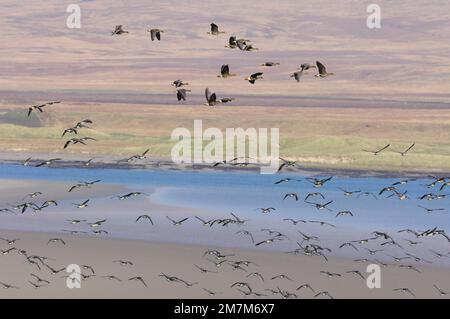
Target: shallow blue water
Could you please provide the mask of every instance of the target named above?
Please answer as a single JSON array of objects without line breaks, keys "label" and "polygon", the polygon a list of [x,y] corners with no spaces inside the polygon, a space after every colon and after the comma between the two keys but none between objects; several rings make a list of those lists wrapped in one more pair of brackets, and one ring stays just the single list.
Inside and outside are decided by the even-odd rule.
[{"label": "shallow blue water", "polygon": [[[386,194],[376,200],[371,196],[345,196],[339,188],[350,190],[360,190],[377,194],[384,187],[393,183],[398,179],[372,177],[356,178],[352,177],[334,178],[322,188],[317,189],[302,176],[294,174],[266,175],[254,173],[159,170],[128,170],[122,169],[44,168],[26,167],[18,165],[0,165],[0,178],[13,179],[31,179],[57,181],[84,181],[100,179],[105,183],[115,183],[124,184],[136,189],[148,187],[162,187],[161,191],[157,192],[154,199],[159,202],[209,210],[225,216],[232,211],[244,216],[269,220],[273,218],[279,219],[289,217],[299,219],[326,221],[335,224],[346,225],[373,229],[399,229],[404,228],[425,229],[437,226],[445,231],[450,231],[449,199],[429,201],[421,201],[416,198],[424,193],[440,193],[437,185],[433,190],[426,187],[430,180],[422,179],[400,186],[399,190],[408,190],[409,200],[400,201],[396,198],[386,198]],[[334,200],[329,207],[333,211],[319,210],[303,201],[307,193],[320,191],[326,196],[326,201],[319,197],[312,198],[308,201],[322,203]],[[417,205],[434,208],[445,208],[447,211],[428,214]],[[283,200],[284,193],[297,192],[300,198],[297,203],[291,198]],[[261,207],[273,207],[277,210],[268,215],[261,214],[257,209]],[[354,213],[354,217],[347,216],[336,218],[336,213],[347,209]],[[274,185],[275,181],[287,177],[302,180]]]}]

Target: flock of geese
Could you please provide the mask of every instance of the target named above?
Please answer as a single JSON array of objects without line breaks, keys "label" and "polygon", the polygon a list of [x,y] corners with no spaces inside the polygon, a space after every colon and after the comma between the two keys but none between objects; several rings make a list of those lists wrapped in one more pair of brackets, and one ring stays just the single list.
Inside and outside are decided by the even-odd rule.
[{"label": "flock of geese", "polygon": [[[316,61],[316,66],[309,63],[303,63],[297,71],[293,72],[290,76],[300,83],[302,76],[306,75],[308,70],[317,68],[318,72],[314,77],[325,78],[335,74],[331,72],[328,72],[324,64],[319,61]],[[232,49],[238,49],[242,51],[258,51],[259,49],[250,44],[251,40],[239,38],[233,35],[229,37],[228,44],[224,47]],[[187,93],[192,91],[182,87],[190,84],[179,79],[172,82],[176,89],[176,96],[178,101],[186,101],[187,97]],[[209,88],[206,88],[205,93],[206,101],[205,105],[210,106],[215,106],[218,104],[232,102],[235,98],[229,98],[217,99],[215,93],[211,94],[209,92]],[[226,64],[221,66],[220,73],[217,77],[226,78],[236,76],[236,74],[230,73],[230,66]],[[263,79],[263,72],[256,72],[243,79],[254,85],[259,80]],[[161,33],[164,33],[164,30],[158,29],[148,29],[152,41],[161,41]],[[207,34],[215,36],[227,33],[219,30],[219,26],[214,23],[210,23],[210,30]],[[117,25],[111,35],[120,35],[127,34],[130,32],[124,30],[122,25]],[[281,64],[278,62],[268,61],[261,64],[264,67],[274,67]]]},{"label": "flock of geese", "polygon": [[[338,226],[323,220],[307,220],[288,218],[283,218],[281,222],[290,224],[295,230],[295,237],[271,228],[264,228],[256,232],[245,228],[250,220],[241,218],[235,213],[231,213],[230,217],[206,219],[198,216],[179,218],[165,216],[165,221],[174,227],[180,227],[195,219],[201,226],[209,228],[218,227],[225,229],[232,229],[232,236],[246,238],[255,248],[275,244],[281,241],[291,241],[295,243],[295,249],[284,252],[289,254],[316,257],[323,260],[325,268],[333,249],[322,244],[319,235],[305,232],[297,227],[308,224],[335,230]],[[363,255],[353,262],[360,263],[376,262],[384,267],[393,267],[421,274],[420,264],[428,265],[434,262],[409,252],[409,248],[422,245],[424,239],[433,237],[440,238],[450,243],[450,238],[445,230],[435,227],[427,229],[401,229],[394,235],[382,230],[374,231],[365,238],[339,243],[337,250],[352,250]],[[231,282],[227,289],[234,289],[245,297],[278,296],[282,298],[298,298],[301,291],[310,291],[313,298],[333,298],[332,291],[315,289],[311,283],[300,283],[295,292],[280,288],[282,283],[294,281],[292,274],[273,274],[269,276],[255,269],[260,266],[253,261],[237,259],[234,254],[223,254],[216,250],[208,250],[194,267],[202,274],[219,273],[222,266],[227,266],[243,276],[237,281]],[[292,184],[293,189],[282,196],[281,202],[292,201],[298,202],[302,201],[318,211],[331,212],[336,219],[349,218],[357,218],[357,213],[347,209],[335,211],[333,207],[334,200],[329,199],[325,190],[334,177],[317,178],[313,177],[304,179],[315,190],[303,196],[295,191],[295,183],[303,180],[288,177],[275,181],[273,185]],[[52,284],[52,280],[43,277],[47,274],[58,275],[64,271],[66,267],[56,267],[54,258],[37,255],[20,247],[20,238],[0,238],[4,246],[0,250],[0,255],[5,256],[14,253],[21,255],[30,266],[35,268],[28,281],[31,288],[44,289]],[[23,201],[0,209],[0,213],[8,214],[45,213],[46,210],[60,208],[58,199],[38,201],[44,195],[40,190],[23,196]],[[370,197],[377,200],[381,199],[392,198],[402,201],[411,199],[404,187],[415,180],[407,179],[386,186],[377,193],[359,189],[353,190],[339,188],[345,197]],[[417,206],[428,214],[446,211],[445,207],[429,207],[423,203],[435,202],[447,198],[450,194],[441,193],[450,185],[450,177],[441,177],[435,176],[426,187],[434,191],[427,192],[416,199],[422,204]],[[71,235],[89,235],[104,236],[110,233],[107,229],[108,219],[92,220],[77,218],[66,219],[67,226],[84,225],[83,229],[63,229],[62,231]],[[79,144],[84,145],[97,140],[88,136],[78,137],[84,129],[91,129],[94,122],[89,119],[84,119],[62,131],[62,137],[75,136],[65,141],[63,149]],[[188,288],[200,287],[207,296],[216,296],[225,292],[211,290],[198,282],[193,282],[162,272],[157,276],[169,283],[178,283]],[[317,69],[316,77],[323,78],[334,75],[318,60],[314,65],[305,62],[290,76],[298,82],[310,69]],[[353,276],[365,280],[364,271],[359,269],[349,269],[342,274],[326,269],[320,269],[318,274],[327,278],[340,278],[344,276]],[[93,265],[83,265],[82,281],[98,277],[119,282],[124,280],[113,274],[98,275]],[[259,49],[252,45],[250,40],[231,36],[225,48],[254,51]],[[205,91],[206,105],[211,106],[233,102],[233,97],[219,97],[207,87]],[[177,78],[171,85],[175,87],[178,101],[186,101],[189,83]],[[26,166],[45,167],[52,166],[63,158],[54,158],[37,162],[28,157],[22,164]],[[132,219],[132,223],[146,223],[151,227],[157,227],[160,222],[155,217],[148,214],[142,214]],[[101,180],[81,181],[69,187],[67,192],[72,193],[82,189],[95,187]],[[139,197],[149,197],[146,193],[137,191],[124,194],[115,195],[111,199],[124,201]],[[28,117],[34,112],[41,113],[49,107],[62,102],[55,101],[28,107]],[[150,289],[151,285],[144,275],[126,277],[126,280]],[[384,252],[390,246],[402,251],[400,256],[386,256],[393,260],[389,264],[382,262]],[[140,154],[135,154],[119,161],[129,163],[146,159],[151,149],[147,149]],[[251,280],[257,280],[261,282],[277,282],[277,287],[268,287],[261,291],[255,290]],[[281,158],[280,171],[298,169],[300,164]],[[70,246],[70,239],[53,237],[48,239],[47,245],[55,245]],[[86,199],[80,202],[70,204],[74,210],[86,210],[92,203],[91,199]],[[416,293],[411,287],[397,287],[392,292],[416,297]],[[217,163],[212,166],[233,165],[245,166],[249,162],[236,159]],[[236,76],[230,69],[229,65],[222,65],[218,77],[225,78]],[[159,29],[148,29],[152,41],[161,41],[164,31]],[[256,72],[244,79],[253,85],[263,78],[263,72]],[[279,209],[273,206],[254,208],[262,214],[276,214]],[[110,35],[115,36],[130,33],[121,25],[117,25]],[[377,150],[362,150],[377,156],[391,148],[391,143]],[[216,36],[225,33],[213,22],[208,34]],[[450,258],[450,252],[439,252],[431,250],[435,259]],[[125,267],[133,267],[133,261],[119,259],[112,262]],[[445,296],[450,293],[440,288],[438,283],[432,284],[439,296]],[[0,282],[0,286],[6,289],[18,289],[22,288],[10,283]],[[415,142],[406,149],[395,153],[405,156],[415,147]],[[265,67],[275,67],[280,63],[270,61],[260,64]],[[89,159],[85,164],[87,168],[93,164],[93,159]],[[209,267],[199,264],[204,261],[209,262]]]}]

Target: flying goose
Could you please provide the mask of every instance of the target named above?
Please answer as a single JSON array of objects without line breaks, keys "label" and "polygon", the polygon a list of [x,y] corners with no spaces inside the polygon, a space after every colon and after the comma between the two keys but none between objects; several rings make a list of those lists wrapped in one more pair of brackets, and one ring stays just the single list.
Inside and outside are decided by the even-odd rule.
[{"label": "flying goose", "polygon": [[191,90],[185,89],[179,89],[176,91],[177,95],[177,100],[179,101],[184,100],[182,101],[186,101],[187,96],[187,92],[191,92]]},{"label": "flying goose", "polygon": [[245,230],[241,230],[235,233],[238,234],[242,234],[244,235],[249,236],[253,244],[254,242],[254,238],[253,236],[249,231]]},{"label": "flying goose", "polygon": [[49,285],[50,283],[50,281],[43,279],[36,275],[32,273],[31,272],[30,276],[34,277],[36,281],[38,284],[43,283]]},{"label": "flying goose", "polygon": [[148,287],[146,283],[142,277],[138,276],[130,278],[127,280],[132,281],[137,281],[142,283],[146,288]]},{"label": "flying goose", "polygon": [[96,228],[100,226],[108,220],[105,219],[103,220],[97,221],[93,223],[88,223],[89,226],[93,228]]},{"label": "flying goose", "polygon": [[77,135],[78,134],[78,130],[75,128],[68,128],[67,130],[66,128],[62,134],[62,138],[63,137],[67,134],[73,134]]},{"label": "flying goose", "polygon": [[193,265],[198,269],[199,269],[202,274],[211,273],[217,273],[217,271],[212,271],[201,267],[195,264]]},{"label": "flying goose", "polygon": [[210,30],[211,28],[210,32],[207,32],[207,34],[214,35],[225,34],[225,32],[221,31],[219,31],[219,28],[217,24],[213,23],[210,24]]},{"label": "flying goose", "polygon": [[397,292],[407,293],[413,296],[413,297],[417,297],[416,296],[409,288],[397,288],[392,290],[396,292],[399,291]]},{"label": "flying goose", "polygon": [[85,119],[77,123],[74,127],[74,129],[89,128],[90,128],[89,124],[93,124],[93,121],[89,119]]},{"label": "flying goose", "polygon": [[252,74],[246,78],[243,79],[246,80],[250,83],[253,84],[255,84],[256,81],[260,79],[263,79],[263,72],[258,72],[253,74]]},{"label": "flying goose", "polygon": [[310,284],[303,284],[299,286],[296,290],[297,291],[301,290],[305,288],[310,290],[315,294],[316,292],[315,291]]},{"label": "flying goose", "polygon": [[161,33],[164,33],[164,31],[159,29],[148,29],[147,32],[149,32],[151,37],[151,39],[153,42],[156,38],[159,42],[161,39]]},{"label": "flying goose", "polygon": [[294,226],[298,224],[299,222],[304,223],[308,223],[304,220],[295,220],[291,218],[286,218],[282,220],[285,221],[290,221]]},{"label": "flying goose", "polygon": [[122,266],[132,266],[134,265],[133,262],[124,260],[114,260],[113,263],[118,263]]},{"label": "flying goose", "polygon": [[300,80],[303,74],[303,70],[299,70],[301,71],[297,71],[291,74],[290,77],[295,79],[298,82],[300,82]]},{"label": "flying goose", "polygon": [[57,243],[60,242],[61,244],[66,245],[65,241],[63,239],[59,238],[52,238],[50,239],[49,239],[47,244],[53,243]]},{"label": "flying goose", "polygon": [[88,203],[91,201],[89,199],[81,203],[73,203],[71,204],[77,207],[75,208],[82,209],[88,207]]},{"label": "flying goose", "polygon": [[222,65],[221,68],[221,75],[220,73],[217,77],[221,78],[225,78],[229,77],[236,76],[236,74],[230,74],[229,65]]},{"label": "flying goose", "polygon": [[180,88],[180,87],[189,85],[190,84],[179,79],[174,81],[173,82],[171,85],[176,87],[174,88]]},{"label": "flying goose", "polygon": [[415,147],[416,144],[414,142],[412,145],[408,147],[405,151],[397,152],[396,153],[400,154],[402,156],[406,156],[409,151],[414,147]]},{"label": "flying goose", "polygon": [[128,33],[130,32],[123,30],[123,25],[117,25],[116,24],[114,32],[113,30],[111,36],[115,35],[119,35],[123,34]]},{"label": "flying goose", "polygon": [[50,159],[46,161],[40,163],[35,166],[37,167],[48,166],[53,164],[54,162],[62,160],[61,158],[53,158],[55,159]]},{"label": "flying goose", "polygon": [[336,217],[349,215],[353,217],[354,216],[352,212],[350,211],[341,211],[337,213],[336,216]]},{"label": "flying goose", "polygon": [[333,211],[326,206],[328,206],[334,202],[335,201],[330,201],[324,204],[309,202],[305,202],[316,207],[316,209],[321,210],[325,209],[329,211]]},{"label": "flying goose", "polygon": [[376,156],[377,155],[383,151],[387,149],[391,146],[391,144],[387,144],[387,145],[383,147],[380,149],[373,151],[363,149],[364,153],[365,152],[371,153]]},{"label": "flying goose", "polygon": [[41,105],[34,105],[28,108],[28,112],[27,116],[30,117],[31,113],[36,110],[38,110],[41,114],[43,111],[43,107],[47,106],[45,105],[47,104],[43,104]]},{"label": "flying goose", "polygon": [[319,73],[314,76],[317,77],[324,78],[330,76],[335,74],[333,73],[329,73],[326,71],[326,67],[320,61],[316,61],[316,63]]},{"label": "flying goose", "polygon": [[322,179],[312,178],[307,178],[307,181],[311,182],[314,186],[315,188],[319,188],[324,186],[325,184],[326,183],[330,181],[333,177],[329,177],[329,178]]},{"label": "flying goose", "polygon": [[277,62],[273,62],[269,61],[269,62],[262,63],[261,66],[270,67],[277,66],[281,64]]},{"label": "flying goose", "polygon": [[297,200],[298,202],[298,197],[297,193],[287,193],[283,198],[284,201],[287,198],[294,198],[296,202]]},{"label": "flying goose", "polygon": [[189,217],[182,219],[178,221],[174,220],[167,216],[165,217],[172,222],[174,226],[181,226],[182,224],[183,223],[189,219]]},{"label": "flying goose", "polygon": [[149,215],[140,215],[140,217],[139,215],[135,221],[136,222],[137,222],[142,219],[147,219],[153,226],[154,224],[154,223],[152,219]]},{"label": "flying goose", "polygon": [[85,137],[81,138],[73,138],[69,140],[65,143],[63,148],[65,149],[71,144],[75,145],[78,144],[86,145],[86,141],[90,140],[91,141],[98,141],[94,138],[90,137]]}]

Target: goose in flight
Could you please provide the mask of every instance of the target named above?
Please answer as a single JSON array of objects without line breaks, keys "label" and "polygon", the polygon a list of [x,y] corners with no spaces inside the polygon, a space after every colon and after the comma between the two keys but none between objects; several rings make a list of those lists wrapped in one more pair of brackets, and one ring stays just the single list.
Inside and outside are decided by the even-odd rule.
[{"label": "goose in flight", "polygon": [[112,198],[116,198],[122,201],[130,198],[135,197],[142,195],[148,196],[148,194],[141,192],[133,192],[123,195],[119,195]]},{"label": "goose in flight", "polygon": [[116,276],[114,275],[106,275],[101,277],[106,278],[110,280],[115,280],[119,282],[122,282],[122,280]]},{"label": "goose in flight", "polygon": [[303,71],[307,71],[314,68],[314,69],[317,68],[316,65],[315,65],[308,63],[304,63],[300,65],[300,69]]},{"label": "goose in flight", "polygon": [[30,117],[31,113],[36,110],[37,110],[41,113],[43,113],[43,107],[47,106],[45,105],[47,104],[43,104],[41,105],[34,105],[28,108],[28,112],[27,116]]},{"label": "goose in flight", "polygon": [[40,112],[41,113],[43,113],[43,108],[46,106],[52,106],[50,105],[61,103],[61,101],[52,101],[54,102],[49,102],[37,105],[30,106],[28,109],[28,113],[27,116],[30,117],[31,113],[36,110]]},{"label": "goose in flight", "polygon": [[36,167],[49,166],[53,164],[53,163],[57,161],[61,161],[63,159],[59,158],[53,158],[55,159],[50,159],[46,161],[40,163],[36,165]]},{"label": "goose in flight", "polygon": [[335,201],[330,201],[324,204],[309,202],[305,202],[316,207],[316,209],[321,210],[325,209],[329,211],[333,211],[326,206],[328,206],[334,202]]},{"label": "goose in flight", "polygon": [[221,75],[220,73],[217,77],[221,78],[225,78],[229,77],[236,76],[236,74],[231,74],[229,69],[229,65],[222,65],[221,68]]},{"label": "goose in flight", "polygon": [[215,292],[210,290],[206,288],[202,288],[202,290],[203,290],[210,296],[214,296],[219,294],[223,294],[223,292]]},{"label": "goose in flight", "polygon": [[387,144],[387,145],[383,147],[380,149],[374,151],[368,150],[363,149],[364,152],[371,153],[376,156],[377,155],[383,151],[387,149],[391,146],[391,144]]},{"label": "goose in flight", "polygon": [[221,31],[219,31],[219,28],[217,24],[213,23],[211,23],[210,26],[210,32],[207,32],[207,34],[214,35],[225,34],[225,32]]},{"label": "goose in flight", "polygon": [[286,275],[282,274],[278,275],[277,275],[271,278],[271,280],[282,279],[283,279],[290,281],[294,281],[291,278]]},{"label": "goose in flight", "polygon": [[142,277],[138,276],[130,278],[127,280],[132,281],[136,281],[142,283],[146,288],[148,287],[146,283]]},{"label": "goose in flight", "polygon": [[438,285],[433,285],[433,286],[438,292],[441,296],[445,296],[449,294],[449,293],[444,291],[437,286]]},{"label": "goose in flight", "polygon": [[314,76],[317,77],[324,78],[330,76],[335,74],[333,73],[328,73],[324,64],[323,65],[320,61],[316,61],[316,65],[319,73]]},{"label": "goose in flight", "polygon": [[320,273],[325,274],[328,278],[341,277],[342,277],[342,275],[338,273],[333,273],[326,271],[320,271]]},{"label": "goose in flight", "polygon": [[217,271],[212,271],[199,266],[195,264],[194,265],[202,274],[211,273],[217,273]]},{"label": "goose in flight", "polygon": [[336,214],[336,218],[340,216],[344,216],[348,215],[353,217],[354,216],[352,212],[350,211],[341,211]]},{"label": "goose in flight", "polygon": [[93,223],[88,223],[89,226],[93,228],[95,228],[99,227],[108,220],[105,219],[103,220],[97,221]]},{"label": "goose in flight", "polygon": [[428,208],[423,206],[417,205],[417,207],[419,207],[425,210],[427,213],[440,212],[445,210],[445,208]]},{"label": "goose in flight", "polygon": [[74,145],[78,144],[87,145],[86,142],[87,141],[98,141],[94,138],[90,137],[85,137],[81,138],[73,138],[65,142],[63,149],[66,149],[69,145],[73,144]]},{"label": "goose in flight", "polygon": [[267,207],[269,208],[260,208],[256,209],[262,211],[260,212],[266,214],[276,210],[276,209],[272,207]]},{"label": "goose in flight", "polygon": [[19,240],[20,240],[19,238],[15,239],[11,239],[13,240],[5,238],[0,238],[0,240],[1,240],[5,241],[8,245],[12,246],[13,245]]},{"label": "goose in flight", "polygon": [[291,74],[290,77],[295,79],[298,82],[300,82],[300,80],[303,74],[303,70],[299,70],[301,71],[297,71]]},{"label": "goose in flight", "polygon": [[206,102],[207,101],[204,105],[209,106],[214,106],[221,103],[226,103],[231,102],[235,99],[233,98],[227,98],[217,99],[216,93],[212,93],[211,95],[209,88],[206,88],[205,91]]},{"label": "goose in flight", "polygon": [[82,128],[86,128],[90,129],[91,127],[89,125],[93,124],[93,121],[89,119],[85,119],[77,123],[74,127],[74,129],[78,129],[77,130]]},{"label": "goose in flight", "polygon": [[311,182],[314,186],[315,188],[319,188],[324,186],[325,184],[326,183],[330,181],[333,177],[329,177],[329,178],[322,179],[312,178],[307,178],[307,181]]},{"label": "goose in flight", "polygon": [[322,193],[318,192],[313,192],[315,193],[311,193],[307,194],[307,195],[304,200],[305,201],[306,201],[311,197],[315,197],[319,196],[323,199],[325,199],[325,197]]},{"label": "goose in flight", "polygon": [[174,81],[173,82],[171,85],[176,87],[174,88],[181,88],[179,87],[190,85],[188,84],[190,83],[186,82],[183,81],[179,79]]},{"label": "goose in flight", "polygon": [[227,48],[229,48],[233,49],[237,47],[245,46],[247,45],[246,42],[250,42],[250,40],[242,39],[237,39],[237,37],[235,36],[230,36],[229,38],[228,45],[224,46]]},{"label": "goose in flight", "polygon": [[29,275],[32,276],[34,279],[35,277],[36,282],[39,284],[43,283],[49,285],[50,283],[50,281],[43,279],[36,275],[32,273]]},{"label": "goose in flight", "polygon": [[255,246],[259,246],[263,244],[270,244],[274,242],[276,240],[282,240],[281,238],[277,237],[273,238],[270,238],[259,242],[255,244]]},{"label": "goose in flight", "polygon": [[87,222],[87,220],[82,220],[75,219],[71,220],[68,220],[66,221],[73,225],[78,224],[82,222]]},{"label": "goose in flight", "polygon": [[124,260],[114,260],[113,263],[118,263],[122,266],[133,266],[134,264],[133,262]]},{"label": "goose in flight", "polygon": [[90,201],[89,199],[81,203],[73,203],[71,204],[77,207],[75,208],[81,209],[85,208],[89,206],[88,204]]},{"label": "goose in flight", "polygon": [[407,293],[414,297],[416,297],[416,295],[408,288],[395,288],[397,289],[393,289],[393,291],[398,292]]},{"label": "goose in flight", "polygon": [[75,128],[68,128],[67,130],[66,128],[62,134],[62,138],[63,137],[67,134],[73,134],[77,135],[78,134],[78,130]]},{"label": "goose in flight", "polygon": [[186,221],[190,218],[188,217],[177,221],[170,218],[171,217],[166,216],[166,218],[172,222],[174,226],[180,226]]},{"label": "goose in flight", "polygon": [[147,149],[141,154],[134,155],[129,157],[126,161],[129,163],[135,160],[143,160],[147,158],[147,155],[150,150],[151,149]]},{"label": "goose in flight", "polygon": [[303,289],[308,289],[315,294],[317,293],[315,291],[310,284],[303,284],[299,286],[296,290],[297,291],[299,291]]},{"label": "goose in flight", "polygon": [[276,185],[283,183],[286,183],[291,181],[295,181],[299,182],[302,180],[298,180],[290,178],[286,178],[279,180],[274,183]]},{"label": "goose in flight", "polygon": [[78,182],[78,183],[74,185],[69,188],[68,192],[71,192],[75,190],[76,189],[80,188],[85,187],[89,188],[93,186],[93,185],[101,182],[101,180],[94,180],[96,181],[86,182]]},{"label": "goose in flight", "polygon": [[287,193],[283,198],[284,201],[287,198],[294,198],[296,202],[297,200],[298,202],[298,197],[297,193]]},{"label": "goose in flight", "polygon": [[258,72],[253,74],[252,74],[246,78],[243,79],[246,80],[250,83],[254,85],[257,80],[263,79],[263,72]]},{"label": "goose in flight", "polygon": [[247,278],[252,277],[256,277],[260,278],[263,283],[265,281],[263,276],[258,272],[253,272],[251,273],[246,276]]},{"label": "goose in flight", "polygon": [[360,271],[356,270],[352,270],[350,271],[346,271],[347,274],[353,274],[357,276],[358,276],[364,280],[366,280],[366,278],[364,277]]},{"label": "goose in flight", "polygon": [[164,33],[164,30],[156,29],[148,29],[147,32],[149,32],[151,37],[151,40],[154,41],[155,39],[159,41],[161,40],[161,33]]},{"label": "goose in flight", "polygon": [[330,223],[322,221],[308,221],[311,223],[319,224],[321,226],[326,226],[324,225],[334,228],[336,228],[336,226]]},{"label": "goose in flight", "polygon": [[64,245],[66,245],[65,241],[63,239],[59,238],[52,238],[50,239],[49,239],[47,244],[54,243],[58,243],[58,242]]},{"label": "goose in flight", "polygon": [[275,62],[267,61],[269,62],[262,63],[261,66],[270,67],[277,66],[281,64],[279,62]]},{"label": "goose in flight", "polygon": [[354,194],[362,193],[361,192],[361,190],[349,191],[342,188],[338,188],[344,193],[345,196],[349,196],[348,197],[353,195]]},{"label": "goose in flight", "polygon": [[236,234],[240,234],[250,237],[250,238],[253,244],[254,242],[254,238],[253,236],[249,231],[245,230],[241,230],[237,232],[236,233]]},{"label": "goose in flight", "polygon": [[191,92],[191,90],[185,89],[178,89],[176,92],[177,96],[177,100],[179,101],[184,100],[182,101],[186,101],[187,96],[187,92]]},{"label": "goose in flight", "polygon": [[18,287],[8,284],[1,282],[0,281],[0,285],[5,289],[19,289]]},{"label": "goose in flight", "polygon": [[153,226],[154,224],[154,223],[152,219],[149,215],[140,215],[140,217],[139,215],[135,221],[136,222],[140,221],[141,219],[145,219],[149,221]]},{"label": "goose in flight", "polygon": [[291,161],[284,159],[280,157],[279,159],[283,162],[279,167],[277,172],[280,172],[283,168],[288,167],[298,168],[297,167],[297,162],[295,161]]},{"label": "goose in flight", "polygon": [[30,162],[32,159],[32,157],[30,157],[26,159],[22,162],[22,166],[29,166]]},{"label": "goose in flight", "polygon": [[416,144],[414,143],[408,147],[405,151],[397,152],[396,153],[400,154],[402,156],[406,156],[409,151],[413,148],[414,148]]},{"label": "goose in flight", "polygon": [[294,226],[301,222],[302,223],[308,223],[304,220],[295,220],[291,218],[286,218],[282,220],[285,221],[290,221]]},{"label": "goose in flight", "polygon": [[260,49],[255,47],[254,48],[251,44],[247,44],[248,40],[237,40],[237,44],[238,48],[242,51],[256,51]]},{"label": "goose in flight", "polygon": [[119,35],[123,34],[128,33],[130,32],[123,30],[123,25],[117,25],[116,24],[114,32],[113,30],[111,36],[115,35]]}]

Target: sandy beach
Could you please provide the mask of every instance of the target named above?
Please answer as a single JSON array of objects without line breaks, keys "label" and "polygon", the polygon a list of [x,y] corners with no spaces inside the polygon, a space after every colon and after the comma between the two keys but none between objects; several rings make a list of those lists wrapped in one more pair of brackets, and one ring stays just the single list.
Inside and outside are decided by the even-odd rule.
[{"label": "sandy beach", "polygon": [[[225,262],[220,268],[207,260],[213,257],[203,257],[204,252],[215,248],[196,246],[167,244],[151,242],[97,238],[82,238],[57,235],[65,241],[66,245],[46,243],[55,235],[41,233],[1,231],[1,237],[21,238],[14,247],[25,250],[30,254],[49,257],[48,264],[55,269],[63,268],[70,264],[87,265],[92,266],[95,272],[93,277],[88,269],[81,273],[92,276],[82,281],[80,289],[69,289],[66,285],[65,271],[53,276],[45,266],[40,270],[34,265],[27,264],[24,257],[15,252],[0,257],[1,268],[8,270],[0,275],[0,281],[18,287],[17,289],[0,290],[0,298],[184,298],[246,298],[237,288],[229,287],[236,282],[247,282],[255,292],[265,294],[267,298],[280,298],[280,294],[272,294],[268,289],[287,291],[296,294],[298,298],[312,298],[315,294],[307,289],[296,291],[299,286],[308,283],[316,292],[327,291],[335,298],[410,298],[410,295],[392,291],[407,285],[420,298],[436,298],[440,296],[432,286],[450,287],[450,271],[437,268],[424,268],[419,277],[414,271],[405,270],[392,265],[382,269],[382,285],[380,289],[368,289],[365,280],[346,271],[358,270],[365,275],[367,264],[332,258],[326,263],[319,257],[294,256],[280,253],[269,253],[232,249],[220,249],[220,253],[233,255],[225,259],[229,261],[250,261],[254,263],[241,270],[235,270]],[[40,278],[51,281],[50,285],[40,288],[33,288],[28,280],[35,282],[30,273],[37,274]],[[184,283],[170,282],[159,276],[162,272],[170,276],[176,276],[190,283],[199,283],[187,288]],[[323,270],[342,274],[341,278],[329,278],[319,272]],[[138,275],[143,278],[148,287],[144,287],[141,283],[127,280]],[[116,260],[132,261],[133,265],[125,266],[112,262]],[[195,265],[213,271],[214,273],[202,274]],[[258,277],[246,277],[253,272],[259,272],[264,278],[264,282]],[[291,279],[270,279],[283,273]],[[221,293],[211,297],[203,288]],[[104,278],[113,275],[123,281]],[[9,248],[2,243],[2,249]]]},{"label": "sandy beach", "polygon": [[[180,207],[163,205],[144,199],[128,203],[124,206],[100,203],[86,213],[65,207],[58,207],[44,212],[19,214],[2,213],[0,237],[8,240],[19,239],[12,244],[0,239],[0,266],[5,270],[0,276],[0,282],[18,288],[0,289],[0,298],[216,298],[281,298],[278,288],[291,298],[312,298],[319,292],[328,291],[333,298],[410,298],[409,293],[393,290],[406,287],[418,298],[436,298],[440,296],[434,285],[445,291],[450,287],[450,270],[447,263],[440,264],[437,259],[432,265],[421,262],[381,262],[375,257],[368,256],[367,260],[355,261],[356,257],[340,257],[327,254],[327,262],[323,257],[287,253],[288,247],[295,246],[295,242],[275,251],[249,245],[242,247],[242,239],[231,235],[236,231],[245,228],[232,226],[230,230],[199,229],[189,225],[178,227],[163,223],[165,214],[172,216],[199,215],[206,218],[208,212]],[[132,190],[122,185],[100,184],[73,194],[67,192],[67,187],[71,182],[46,182],[31,180],[2,180],[0,202],[23,200],[23,195],[39,187],[46,195],[39,200],[58,198],[61,205],[90,196],[93,202]],[[72,264],[91,266],[95,273],[85,267],[81,274],[89,276],[81,281],[81,289],[67,289],[65,267]],[[369,289],[365,280],[358,274],[348,272],[357,271],[367,279],[367,266],[373,263],[381,266],[381,289]],[[94,235],[86,223],[105,218],[109,222],[96,229],[108,229],[108,234]],[[156,226],[146,223],[138,224],[133,221],[138,212],[150,212]],[[192,244],[192,233],[199,237],[214,238],[212,245]],[[247,287],[230,287],[237,282],[247,283],[256,295],[246,295]],[[187,282],[169,281],[159,276],[163,273],[181,279]],[[70,225],[66,220],[76,218],[86,220],[79,225]],[[216,250],[225,256],[218,258],[210,254],[204,255],[207,250]],[[132,231],[134,237],[146,240],[124,239],[126,231]],[[39,283],[30,274],[36,275],[51,284]],[[129,278],[142,277],[147,287]],[[310,284],[314,292],[306,288],[295,290],[303,284]],[[37,256],[34,263],[28,263],[26,256]],[[63,228],[80,231],[75,234],[65,233]],[[63,239],[65,244],[59,241],[48,243],[51,238]],[[338,274],[331,278],[320,271]],[[415,269],[407,269],[399,265],[413,265]],[[195,265],[212,272],[202,273]],[[258,272],[264,279],[249,275]],[[44,286],[37,289],[30,282]],[[52,275],[51,268],[61,271]],[[251,261],[248,265],[238,263],[241,261]],[[122,265],[119,260],[133,263]],[[219,293],[211,296],[207,291]],[[32,229],[42,229],[38,233]],[[114,279],[106,277],[113,275]]]}]

